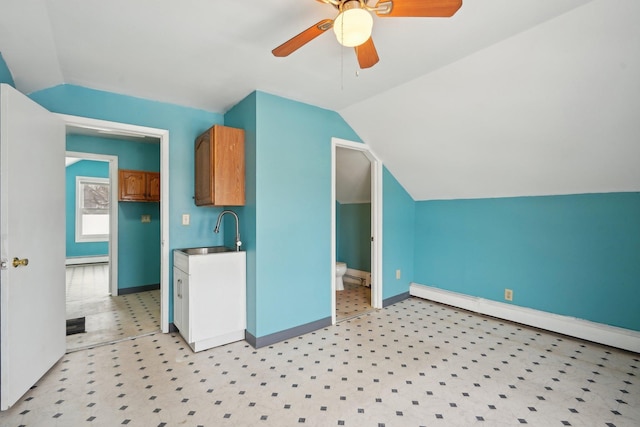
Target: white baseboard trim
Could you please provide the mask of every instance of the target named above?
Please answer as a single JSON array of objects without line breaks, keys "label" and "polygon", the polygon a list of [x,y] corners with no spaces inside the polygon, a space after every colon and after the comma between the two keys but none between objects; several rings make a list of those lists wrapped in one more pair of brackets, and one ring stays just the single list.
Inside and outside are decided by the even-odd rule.
[{"label": "white baseboard trim", "polygon": [[66,258],[65,265],[76,265],[87,264],[100,263],[104,263],[110,261],[107,255],[104,256],[96,256],[78,257],[74,257]]},{"label": "white baseboard trim", "polygon": [[[345,282],[362,285],[369,287],[371,286],[371,272],[363,271],[355,269],[348,268],[343,278],[344,283]],[[365,279],[363,284],[363,280],[360,279]]]},{"label": "white baseboard trim", "polygon": [[622,349],[640,353],[640,332],[589,321],[581,319],[542,311],[453,292],[429,286],[412,283],[410,287],[410,295],[471,311],[531,326]]}]

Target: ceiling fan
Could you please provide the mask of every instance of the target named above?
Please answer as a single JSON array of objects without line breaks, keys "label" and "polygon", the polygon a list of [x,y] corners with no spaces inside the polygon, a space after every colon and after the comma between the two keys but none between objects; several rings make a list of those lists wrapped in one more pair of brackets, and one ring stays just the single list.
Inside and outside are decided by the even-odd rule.
[{"label": "ceiling fan", "polygon": [[334,6],[339,12],[335,19],[323,19],[271,51],[275,57],[284,57],[289,55],[329,29],[333,28],[339,43],[347,47],[354,47],[360,68],[370,68],[378,62],[379,58],[371,36],[373,21],[372,12],[381,17],[451,17],[462,6],[462,0],[379,0],[374,7],[368,5],[369,0],[316,0],[316,1]]}]

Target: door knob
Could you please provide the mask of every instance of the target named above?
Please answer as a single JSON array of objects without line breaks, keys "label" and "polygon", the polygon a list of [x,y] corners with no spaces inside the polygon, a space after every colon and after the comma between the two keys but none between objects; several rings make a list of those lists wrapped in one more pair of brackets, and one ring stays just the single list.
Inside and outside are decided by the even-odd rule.
[{"label": "door knob", "polygon": [[13,267],[18,268],[16,267],[23,266],[27,266],[29,262],[30,261],[26,258],[24,259],[20,259],[16,257],[14,257],[12,263]]}]

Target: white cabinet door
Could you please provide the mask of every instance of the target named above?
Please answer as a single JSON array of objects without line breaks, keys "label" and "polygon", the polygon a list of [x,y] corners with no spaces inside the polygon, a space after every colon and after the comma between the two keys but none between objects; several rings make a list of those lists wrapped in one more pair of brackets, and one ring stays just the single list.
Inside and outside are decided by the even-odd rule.
[{"label": "white cabinet door", "polygon": [[0,220],[2,269],[0,273],[0,410],[8,409],[63,356],[66,348],[65,329],[65,173],[64,168],[65,146],[65,125],[60,119],[8,85],[2,84],[0,88]]},{"label": "white cabinet door", "polygon": [[182,327],[183,311],[183,305],[182,291],[184,279],[184,273],[180,270],[178,268],[174,268],[173,271],[173,305],[174,309],[173,322],[180,332],[182,333],[183,325]]},{"label": "white cabinet door", "polygon": [[181,272],[183,276],[182,289],[182,331],[182,335],[188,343],[192,343],[192,326],[190,310],[189,302],[190,300],[190,275],[183,272]]},{"label": "white cabinet door", "polygon": [[219,336],[222,342],[226,336],[240,334],[240,339],[244,339],[244,331],[246,324],[246,254],[242,252],[230,252],[212,255],[205,255],[195,258],[190,265],[190,294],[189,304],[190,318],[193,320],[189,343],[211,340]]}]

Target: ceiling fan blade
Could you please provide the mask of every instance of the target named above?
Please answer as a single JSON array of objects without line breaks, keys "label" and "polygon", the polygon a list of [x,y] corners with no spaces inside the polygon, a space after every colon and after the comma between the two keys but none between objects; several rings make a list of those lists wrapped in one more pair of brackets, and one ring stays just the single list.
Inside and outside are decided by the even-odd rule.
[{"label": "ceiling fan blade", "polygon": [[376,5],[376,12],[378,16],[383,17],[452,17],[462,5],[462,0],[381,0]]},{"label": "ceiling fan blade", "polygon": [[378,54],[372,39],[371,36],[365,43],[361,45],[354,48],[356,53],[359,65],[361,69],[369,68],[376,64],[379,60]]},{"label": "ceiling fan blade", "polygon": [[273,55],[277,57],[284,57],[289,55],[326,31],[331,28],[333,24],[333,20],[329,19],[326,19],[319,22],[272,50]]}]

